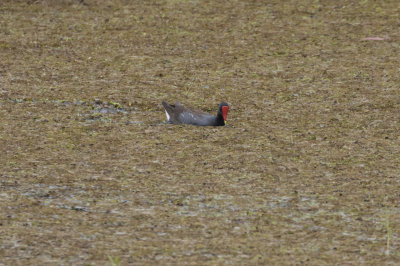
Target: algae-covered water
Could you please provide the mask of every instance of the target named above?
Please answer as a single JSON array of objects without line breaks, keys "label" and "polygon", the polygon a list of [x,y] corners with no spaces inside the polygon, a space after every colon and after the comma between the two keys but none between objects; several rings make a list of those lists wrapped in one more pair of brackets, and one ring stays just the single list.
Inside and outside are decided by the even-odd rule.
[{"label": "algae-covered water", "polygon": [[[0,265],[105,265],[120,261],[119,265],[273,265],[293,264],[322,265],[343,264],[394,265],[400,262],[399,240],[400,158],[399,145],[400,59],[400,6],[398,1],[180,1],[176,0],[154,1],[39,0],[35,1],[0,1]],[[197,127],[166,124],[161,100],[173,103],[177,101],[205,112],[215,113],[221,100],[230,103],[228,125],[224,127]]]}]

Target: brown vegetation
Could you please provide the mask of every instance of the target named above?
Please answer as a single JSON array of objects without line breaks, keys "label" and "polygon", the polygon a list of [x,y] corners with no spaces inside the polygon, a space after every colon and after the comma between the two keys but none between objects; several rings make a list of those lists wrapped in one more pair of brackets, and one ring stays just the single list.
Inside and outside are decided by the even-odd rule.
[{"label": "brown vegetation", "polygon": [[[400,160],[399,143],[400,100],[399,45],[400,6],[397,1],[306,1],[189,1],[175,0],[153,1],[30,0],[32,1],[0,1],[0,248],[0,264],[13,265],[107,264],[109,256],[121,259],[121,265],[138,264],[319,264],[396,264],[400,262],[399,239]],[[226,100],[231,106],[227,126],[220,128],[166,125],[161,100],[178,101],[208,112],[215,112],[219,103]],[[383,40],[363,39],[380,36]]]}]

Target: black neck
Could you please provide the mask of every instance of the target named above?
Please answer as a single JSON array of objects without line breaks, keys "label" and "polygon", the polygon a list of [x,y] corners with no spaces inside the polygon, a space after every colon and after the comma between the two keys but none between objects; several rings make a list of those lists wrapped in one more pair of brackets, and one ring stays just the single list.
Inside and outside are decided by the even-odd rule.
[{"label": "black neck", "polygon": [[219,111],[216,117],[216,125],[222,126],[225,125],[225,122],[223,118],[222,111]]}]

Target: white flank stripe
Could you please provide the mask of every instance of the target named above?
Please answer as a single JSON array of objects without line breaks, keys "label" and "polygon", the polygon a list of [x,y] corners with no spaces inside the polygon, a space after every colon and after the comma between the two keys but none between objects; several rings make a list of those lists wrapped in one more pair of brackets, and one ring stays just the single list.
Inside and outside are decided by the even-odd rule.
[{"label": "white flank stripe", "polygon": [[167,119],[167,121],[170,121],[170,117],[166,110],[165,111]]}]

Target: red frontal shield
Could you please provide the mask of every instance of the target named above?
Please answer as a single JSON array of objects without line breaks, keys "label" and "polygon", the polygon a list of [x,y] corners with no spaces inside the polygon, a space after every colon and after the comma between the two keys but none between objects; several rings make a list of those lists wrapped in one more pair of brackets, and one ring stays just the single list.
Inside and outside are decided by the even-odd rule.
[{"label": "red frontal shield", "polygon": [[229,107],[227,106],[222,106],[222,114],[224,121],[226,121],[229,109]]}]

